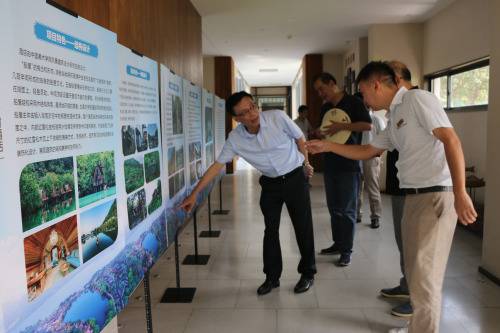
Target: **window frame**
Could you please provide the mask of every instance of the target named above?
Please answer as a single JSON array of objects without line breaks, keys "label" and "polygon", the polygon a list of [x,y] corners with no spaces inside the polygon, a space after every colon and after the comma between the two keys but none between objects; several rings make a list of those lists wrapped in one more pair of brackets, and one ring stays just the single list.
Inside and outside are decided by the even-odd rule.
[{"label": "window frame", "polygon": [[446,97],[446,101],[447,105],[443,108],[447,112],[466,112],[487,111],[489,104],[480,104],[468,106],[458,107],[450,107],[451,101],[450,97],[451,89],[451,76],[488,66],[490,65],[490,58],[484,59],[465,64],[464,65],[448,69],[431,74],[425,76],[425,81],[427,84],[428,91],[432,93],[432,80],[443,77],[446,77],[447,86]]}]

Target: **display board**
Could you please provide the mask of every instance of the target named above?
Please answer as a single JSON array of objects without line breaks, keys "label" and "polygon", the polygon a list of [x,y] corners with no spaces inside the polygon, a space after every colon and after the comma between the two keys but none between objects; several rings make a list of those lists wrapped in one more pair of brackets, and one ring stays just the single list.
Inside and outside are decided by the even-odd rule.
[{"label": "display board", "polygon": [[221,152],[226,138],[225,135],[225,118],[226,114],[225,109],[225,101],[217,96],[215,96],[215,108],[214,121],[215,129],[214,134],[215,132],[215,158],[217,158]]},{"label": "display board", "polygon": [[[215,144],[215,159],[217,159],[222,150],[225,142],[226,137],[225,131],[226,123],[225,100],[215,96],[215,107],[214,122]],[[221,172],[221,176],[225,174],[225,167]]]},{"label": "display board", "polygon": [[203,137],[204,141],[203,142],[204,149],[203,150],[203,170],[206,170],[214,161],[215,152],[214,137],[214,95],[206,90],[204,88],[203,92],[202,105],[202,122],[204,126],[203,131],[204,132]]},{"label": "display board", "polygon": [[[40,0],[0,1],[3,55],[0,70],[0,179],[2,184],[0,206],[3,216],[0,226],[0,257],[5,271],[0,275],[0,332],[99,332],[127,305],[129,297],[189,216],[177,207],[187,194],[188,144],[200,142],[198,151],[203,152],[206,138],[201,128],[208,126],[201,113],[202,95],[200,88],[190,85],[184,102],[184,79],[162,66],[159,92],[158,63],[118,44],[116,34],[86,20],[69,14]],[[193,144],[194,165],[203,160]],[[202,201],[212,188],[211,183],[199,197]],[[162,99],[161,118],[159,107],[160,94]],[[187,137],[186,132],[198,134]]]},{"label": "display board", "polygon": [[163,199],[162,185],[164,172],[161,148],[161,144],[158,84],[158,66],[156,62],[148,58],[138,54],[120,44],[118,48],[120,76],[119,88],[120,110],[121,148],[118,155],[120,159],[120,167],[123,168],[124,180],[122,197],[126,200],[127,226],[128,230],[132,230],[140,224],[156,218],[160,215]]},{"label": "display board", "polygon": [[161,83],[161,113],[164,163],[167,167],[168,181],[165,182],[164,190],[165,197],[168,197],[167,206],[167,227],[168,239],[172,239],[180,226],[186,218],[186,214],[182,210],[176,209],[178,205],[184,198],[186,194],[186,157],[187,153],[185,135],[185,119],[183,85],[183,79],[170,70],[162,64],[160,67]]},{"label": "display board", "polygon": [[[1,103],[2,158],[0,162],[0,180],[2,184],[0,207],[4,217],[0,227],[0,247],[3,264],[6,268],[0,278],[3,329],[10,332],[19,330],[53,332],[51,324],[68,329],[90,327],[85,321],[87,313],[76,311],[81,305],[94,303],[107,308],[110,300],[88,289],[79,293],[74,291],[90,281],[95,272],[117,254],[122,249],[124,230],[121,229],[124,211],[117,197],[121,185],[117,180],[122,177],[116,158],[115,143],[119,135],[117,87],[117,47],[115,34],[81,18],[76,18],[60,11],[42,1],[26,1],[2,1],[1,16],[3,53],[0,70],[2,95]],[[45,317],[54,313],[64,315],[56,321]],[[104,326],[107,319],[99,317],[95,325]],[[66,302],[71,295],[74,301]]]},{"label": "display board", "polygon": [[202,159],[203,141],[202,107],[202,95],[201,88],[184,79],[183,83],[184,89],[184,107],[187,121],[186,122],[186,147],[188,147],[188,189],[191,190],[197,183],[203,173]]}]

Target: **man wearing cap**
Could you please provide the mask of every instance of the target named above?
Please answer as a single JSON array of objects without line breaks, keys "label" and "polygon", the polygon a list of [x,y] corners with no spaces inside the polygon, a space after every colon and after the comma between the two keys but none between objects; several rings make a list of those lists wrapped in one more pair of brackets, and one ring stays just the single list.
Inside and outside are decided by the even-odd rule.
[{"label": "man wearing cap", "polygon": [[[324,178],[326,199],[330,215],[333,243],[330,247],[322,249],[320,253],[325,255],[340,254],[340,258],[335,262],[339,266],[346,266],[350,264],[353,246],[361,172],[361,167],[359,162],[331,152],[324,154]],[[313,81],[314,88],[325,103],[321,108],[321,119],[331,107],[343,110],[351,120],[347,123],[332,122],[327,131],[319,132],[320,136],[331,135],[343,130],[351,131],[346,144],[361,144],[361,132],[371,130],[371,119],[368,112],[360,99],[348,94],[337,87],[336,79],[329,73],[324,72],[316,76]]]},{"label": "man wearing cap", "polygon": [[306,181],[306,174],[311,177],[314,169],[309,165],[303,132],[282,110],[259,111],[250,94],[243,91],[230,95],[226,102],[226,111],[240,124],[230,132],[222,150],[215,163],[210,166],[193,191],[180,206],[188,212],[194,207],[198,193],[216,177],[225,164],[232,160],[236,155],[240,156],[262,173],[259,182],[262,188],[260,200],[260,205],[264,218],[265,225],[263,251],[264,270],[266,281],[258,288],[257,293],[263,295],[278,287],[282,271],[282,258],[279,237],[279,228],[282,205],[286,205],[293,225],[301,257],[298,268],[301,277],[294,289],[295,293],[306,292],[313,284],[316,271],[312,218],[309,191]]},{"label": "man wearing cap", "polygon": [[365,103],[375,110],[388,110],[389,121],[387,128],[368,145],[343,145],[317,140],[308,143],[307,148],[313,153],[332,151],[349,158],[363,160],[379,155],[386,150],[398,149],[400,155],[397,164],[400,185],[406,194],[402,225],[402,231],[405,267],[413,310],[413,314],[408,327],[393,329],[389,332],[438,333],[441,311],[442,285],[457,219],[464,224],[473,223],[477,217],[474,207],[465,187],[465,166],[461,143],[439,101],[432,93],[418,89],[408,90],[404,87],[398,87],[394,70],[384,62],[370,62],[361,71],[357,79]]}]

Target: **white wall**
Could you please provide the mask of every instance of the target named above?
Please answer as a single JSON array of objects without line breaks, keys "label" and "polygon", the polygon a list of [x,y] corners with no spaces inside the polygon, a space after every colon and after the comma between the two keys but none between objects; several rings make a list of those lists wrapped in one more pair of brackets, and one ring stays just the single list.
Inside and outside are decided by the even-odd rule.
[{"label": "white wall", "polygon": [[[490,34],[489,13],[489,0],[457,0],[424,23],[423,28],[423,75],[446,69],[484,57],[490,54],[489,38]],[[486,173],[487,119],[490,112],[485,111],[462,113],[447,113],[462,143],[467,166],[476,166],[476,177],[485,177]],[[484,202],[484,189],[477,189],[477,202]]]},{"label": "white wall", "polygon": [[[423,67],[423,73],[428,74],[454,66],[458,65],[489,55],[489,37],[490,33],[489,16],[489,0],[457,0],[440,12],[435,15],[424,24]],[[494,2],[498,0],[491,0]]]},{"label": "white wall", "polygon": [[[367,46],[367,61],[390,60],[399,60],[406,64],[412,73],[412,82],[416,85],[420,84],[422,56],[421,50],[422,48],[422,24],[378,24],[369,27]],[[381,167],[380,178],[381,190],[385,189],[386,171],[386,155],[384,154],[381,159],[382,163]],[[360,66],[363,59],[360,57]]]},{"label": "white wall", "polygon": [[323,71],[328,72],[336,78],[338,87],[343,89],[344,81],[344,76],[345,76],[343,68],[343,55],[339,54],[323,54]]},{"label": "white wall", "polygon": [[380,24],[369,27],[368,38],[368,60],[373,61],[382,60],[386,61],[393,60],[398,60],[406,64],[412,74],[412,83],[415,85],[421,85],[422,69],[422,62],[423,28],[422,24]]},{"label": "white wall", "polygon": [[483,249],[482,266],[498,278],[500,278],[500,261],[499,257],[500,253],[500,225],[499,221],[500,217],[500,205],[498,204],[500,196],[500,156],[499,152],[500,132],[498,129],[500,124],[500,96],[498,92],[500,91],[500,22],[496,14],[500,12],[500,1],[492,0],[490,13],[491,17],[490,32],[491,59],[490,66],[490,90],[488,120],[487,149],[487,174],[486,191],[485,214],[485,220],[483,242]]},{"label": "white wall", "polygon": [[[479,177],[485,177],[486,173],[487,145],[487,136],[488,112],[479,111],[477,112],[454,112],[448,113],[449,118],[462,143],[462,146],[466,163],[466,166],[475,166],[476,171],[475,175]],[[484,202],[484,188],[480,188],[476,190],[476,200],[479,202]]]},{"label": "white wall", "polygon": [[305,103],[305,79],[303,73],[303,66],[302,64],[292,84],[291,93],[291,99],[292,103],[291,108],[292,119],[296,119],[298,116],[298,107]]}]

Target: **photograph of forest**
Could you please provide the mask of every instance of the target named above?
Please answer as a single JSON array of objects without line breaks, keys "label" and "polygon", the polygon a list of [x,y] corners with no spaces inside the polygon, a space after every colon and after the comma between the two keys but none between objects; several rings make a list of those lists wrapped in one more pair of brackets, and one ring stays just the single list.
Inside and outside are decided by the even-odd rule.
[{"label": "photograph of forest", "polygon": [[143,186],[144,182],[144,169],[143,164],[142,157],[138,156],[137,158],[131,158],[124,161],[124,170],[126,193],[130,193],[142,186]]},{"label": "photograph of forest", "polygon": [[146,125],[138,125],[135,130],[137,151],[140,152],[147,150],[148,146],[148,134]]},{"label": "photograph of forest", "polygon": [[172,121],[173,135],[178,135],[183,133],[183,125],[182,104],[181,97],[173,95],[175,96],[172,96]]},{"label": "photograph of forest", "polygon": [[176,170],[178,171],[184,168],[184,147],[182,144],[181,146],[176,148],[175,156],[176,164]]},{"label": "photograph of forest", "polygon": [[122,126],[121,135],[122,133],[122,147],[123,155],[125,156],[130,155],[135,153],[136,149],[135,138],[134,134],[135,130],[133,126],[128,125],[126,126]]},{"label": "photograph of forest", "polygon": [[157,124],[149,124],[147,128],[148,137],[148,141],[149,147],[150,149],[159,147],[158,146],[159,140],[159,135],[158,128]]},{"label": "photograph of forest", "polygon": [[93,153],[91,154],[77,156],[77,168],[79,199],[79,204],[80,208],[115,194],[116,192],[115,170],[114,151],[108,151],[106,152]]},{"label": "photograph of forest", "polygon": [[213,141],[213,108],[211,107],[205,107],[205,142],[208,143]]},{"label": "photograph of forest", "polygon": [[146,195],[144,189],[142,189],[137,192],[131,195],[127,199],[127,208],[129,223],[129,228],[132,229],[145,219],[147,215],[146,202]]},{"label": "photograph of forest", "polygon": [[171,175],[176,172],[176,162],[175,160],[176,156],[175,151],[175,147],[169,147],[167,151],[168,169],[168,174]]},{"label": "photograph of forest", "polygon": [[162,193],[161,182],[159,178],[156,183],[151,183],[146,186],[147,202],[148,213],[150,214],[160,207],[162,203]]},{"label": "photograph of forest", "polygon": [[144,155],[144,156],[145,178],[148,183],[157,178],[160,177],[160,158],[158,150],[153,152]]},{"label": "photograph of forest", "polygon": [[27,231],[42,224],[55,219],[76,209],[75,198],[75,183],[73,173],[74,170],[73,157],[63,158],[33,163],[26,166],[21,173],[19,183],[23,231]]}]

